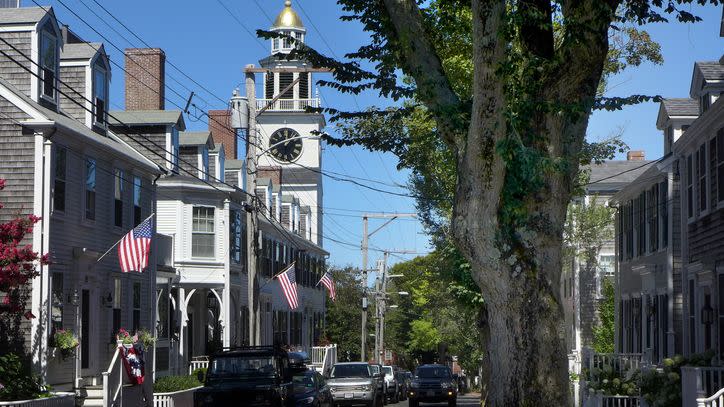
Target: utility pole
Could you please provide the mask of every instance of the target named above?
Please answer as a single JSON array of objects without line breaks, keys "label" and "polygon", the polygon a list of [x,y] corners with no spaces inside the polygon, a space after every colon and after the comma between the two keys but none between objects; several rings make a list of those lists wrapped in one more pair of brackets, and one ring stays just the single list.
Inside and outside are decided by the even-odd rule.
[{"label": "utility pole", "polygon": [[255,81],[255,73],[249,69],[254,68],[254,64],[246,66],[245,73],[246,95],[248,99],[249,119],[249,124],[247,133],[246,152],[247,189],[250,194],[250,202],[251,208],[247,208],[246,215],[247,274],[248,280],[249,337],[249,345],[254,346],[260,345],[261,340],[259,306],[259,286],[257,276],[257,251],[258,209],[255,202],[257,178],[256,157],[257,134],[256,123],[257,109],[255,95],[256,90]]},{"label": "utility pole", "polygon": [[363,216],[363,237],[361,249],[362,249],[362,262],[363,282],[362,315],[361,338],[361,361],[366,362],[367,317],[368,301],[367,273],[368,259],[368,216]]},{"label": "utility pole", "polygon": [[377,362],[383,365],[385,348],[384,341],[385,319],[387,292],[387,280],[388,282],[387,270],[388,252],[384,252],[384,256],[382,262],[381,294],[379,295],[380,301],[379,310],[380,308],[379,331],[379,356],[378,354],[379,362]]},{"label": "utility pole", "polygon": [[[361,344],[361,362],[366,361],[367,322],[368,302],[368,285],[367,281],[368,265],[369,237],[370,237],[396,219],[401,218],[416,218],[417,214],[411,213],[392,214],[390,213],[372,213],[363,215],[363,231],[361,247],[362,257],[363,288],[362,309]],[[370,233],[368,233],[368,222],[370,218],[379,219],[388,219],[385,223]]]}]

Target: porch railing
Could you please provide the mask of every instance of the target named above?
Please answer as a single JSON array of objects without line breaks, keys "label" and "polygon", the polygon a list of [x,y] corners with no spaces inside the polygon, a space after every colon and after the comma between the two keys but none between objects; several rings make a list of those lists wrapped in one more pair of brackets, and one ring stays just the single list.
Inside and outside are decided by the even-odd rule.
[{"label": "porch railing", "polygon": [[279,99],[271,103],[273,99],[257,99],[257,109],[262,109],[269,105],[268,110],[271,111],[303,111],[309,107],[312,108],[317,108],[321,106],[319,98],[311,98],[307,99]]},{"label": "porch railing", "polygon": [[209,361],[207,356],[200,356],[198,357],[193,357],[191,361],[189,363],[189,369],[188,374],[190,375],[192,374],[194,370],[201,368],[208,368]]},{"label": "porch railing", "polygon": [[589,348],[583,348],[583,367],[589,369],[602,369],[605,367],[610,367],[614,371],[620,375],[624,375],[630,371],[640,369],[643,365],[643,353],[597,353]]},{"label": "porch railing", "polygon": [[587,401],[584,407],[647,407],[645,400],[638,396],[603,395],[594,395]]},{"label": "porch railing", "polygon": [[337,363],[337,344],[332,345],[312,347],[310,356],[312,364],[315,370],[323,374],[329,371],[334,364]]},{"label": "porch railing", "polygon": [[695,401],[697,401],[697,407],[724,407],[724,387],[710,397],[704,398],[699,398]]},{"label": "porch railing", "polygon": [[123,392],[124,371],[121,353],[122,342],[117,340],[117,347],[107,370],[102,372],[103,382],[103,407],[122,406]]},{"label": "porch railing", "polygon": [[683,366],[681,369],[682,391],[682,407],[694,407],[698,405],[698,399],[703,399],[714,393],[719,389],[724,388],[724,367],[705,367]]}]

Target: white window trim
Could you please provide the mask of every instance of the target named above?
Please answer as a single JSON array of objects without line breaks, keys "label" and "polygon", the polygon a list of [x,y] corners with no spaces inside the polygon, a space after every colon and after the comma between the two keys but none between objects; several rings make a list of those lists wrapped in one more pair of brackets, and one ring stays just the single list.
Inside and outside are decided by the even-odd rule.
[{"label": "white window trim", "polygon": [[[38,94],[39,98],[48,101],[57,105],[59,103],[58,98],[59,94],[58,87],[60,60],[60,50],[57,46],[58,42],[58,38],[56,35],[40,29],[38,35],[38,68],[39,78],[35,78],[35,81],[39,83],[38,90]],[[42,50],[42,43],[44,35],[46,35],[55,40],[56,46],[56,65],[53,89],[53,97],[49,96],[44,93],[44,70]]]},{"label": "white window trim", "polygon": [[[201,260],[208,261],[217,259],[219,246],[217,241],[219,229],[218,224],[218,213],[219,211],[217,207],[209,205],[191,205],[191,213],[190,226],[189,230],[190,234],[189,244],[188,248],[189,258],[196,260]],[[213,243],[214,243],[213,256],[209,257],[194,256],[193,251],[193,238],[194,232],[193,228],[194,210],[196,208],[203,208],[212,209],[214,213],[214,233],[204,232],[195,232],[197,233],[214,236]]]},{"label": "white window trim", "polygon": [[[92,121],[94,126],[104,129],[106,129],[108,125],[109,88],[110,84],[109,77],[109,71],[105,69],[101,69],[96,67],[91,68],[92,76],[91,80],[92,84],[91,104],[92,106]],[[102,71],[104,75],[105,81],[105,86],[104,105],[105,109],[104,116],[104,120],[102,124],[96,120],[97,115],[96,112],[96,71]]]}]

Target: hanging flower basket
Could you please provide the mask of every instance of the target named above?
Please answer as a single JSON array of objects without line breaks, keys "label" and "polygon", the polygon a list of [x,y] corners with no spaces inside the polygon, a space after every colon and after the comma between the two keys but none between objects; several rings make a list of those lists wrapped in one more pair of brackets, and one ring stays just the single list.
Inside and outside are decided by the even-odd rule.
[{"label": "hanging flower basket", "polygon": [[51,338],[51,346],[55,348],[60,351],[61,356],[64,360],[74,355],[76,349],[79,345],[79,340],[71,330],[59,329],[54,332]]},{"label": "hanging flower basket", "polygon": [[121,328],[116,335],[116,339],[122,343],[120,344],[127,348],[131,348],[138,340],[138,335],[133,336],[125,329]]}]

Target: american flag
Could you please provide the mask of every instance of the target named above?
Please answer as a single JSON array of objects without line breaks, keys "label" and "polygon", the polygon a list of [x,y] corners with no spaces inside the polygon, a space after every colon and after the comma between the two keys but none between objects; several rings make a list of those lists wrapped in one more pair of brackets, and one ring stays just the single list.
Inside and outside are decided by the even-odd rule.
[{"label": "american flag", "polygon": [[295,309],[298,308],[298,297],[296,280],[295,275],[295,265],[293,262],[284,272],[280,273],[277,277],[280,283],[282,290],[291,309]]},{"label": "american flag", "polygon": [[152,217],[149,217],[143,222],[124,236],[121,240],[118,247],[118,256],[122,272],[136,271],[141,272],[147,267],[148,263],[152,233]]},{"label": "american flag", "polygon": [[320,282],[321,283],[328,289],[330,298],[334,301],[335,301],[336,297],[336,290],[334,281],[330,272],[328,270],[322,277],[318,283],[318,286]]}]

